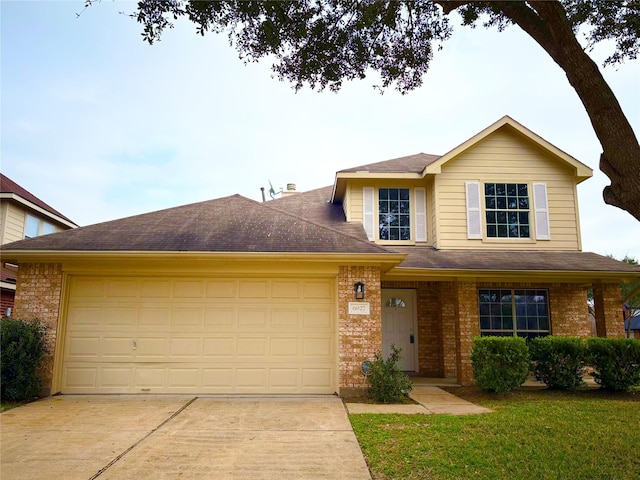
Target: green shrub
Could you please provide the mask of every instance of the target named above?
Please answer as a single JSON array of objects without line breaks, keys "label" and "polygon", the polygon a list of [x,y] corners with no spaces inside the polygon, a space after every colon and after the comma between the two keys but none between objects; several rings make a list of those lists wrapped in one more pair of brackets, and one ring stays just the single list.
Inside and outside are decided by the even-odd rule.
[{"label": "green shrub", "polygon": [[546,384],[550,389],[572,389],[584,385],[583,377],[584,373],[585,347],[583,340],[579,338],[546,336],[534,338],[529,344],[529,350],[532,363],[532,370],[536,378]]},{"label": "green shrub", "polygon": [[410,379],[398,366],[398,362],[400,358],[401,349],[397,349],[395,345],[391,345],[391,352],[386,361],[379,352],[375,354],[375,358],[371,365],[371,372],[368,378],[370,385],[369,392],[376,401],[383,403],[391,403],[398,402],[404,397],[408,396],[412,388],[412,383]]},{"label": "green shrub", "polygon": [[617,391],[627,391],[634,386],[640,386],[640,340],[623,338],[588,338],[586,346],[587,363],[595,369],[592,374],[596,382],[604,388]]},{"label": "green shrub", "polygon": [[476,383],[480,389],[501,394],[505,393],[523,384],[527,379],[529,372],[529,355],[525,339],[517,337],[487,337],[475,337],[471,357],[473,373]]},{"label": "green shrub", "polygon": [[0,395],[3,400],[13,401],[30,399],[38,395],[40,387],[40,381],[36,373],[37,369],[43,361],[46,351],[45,326],[39,320],[27,321],[9,318],[3,318],[0,322]]}]

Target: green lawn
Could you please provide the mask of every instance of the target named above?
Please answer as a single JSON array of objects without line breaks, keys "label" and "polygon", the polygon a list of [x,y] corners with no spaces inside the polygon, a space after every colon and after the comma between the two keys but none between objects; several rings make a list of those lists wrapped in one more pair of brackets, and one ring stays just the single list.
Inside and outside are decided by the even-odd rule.
[{"label": "green lawn", "polygon": [[351,415],[350,419],[375,480],[388,479],[524,479],[528,480],[549,479],[640,479],[640,392],[615,395],[599,390],[581,391],[566,393],[554,391],[522,389],[504,397],[497,397],[482,393],[473,388],[450,390],[466,399],[493,409],[494,413],[465,416],[431,415]]}]

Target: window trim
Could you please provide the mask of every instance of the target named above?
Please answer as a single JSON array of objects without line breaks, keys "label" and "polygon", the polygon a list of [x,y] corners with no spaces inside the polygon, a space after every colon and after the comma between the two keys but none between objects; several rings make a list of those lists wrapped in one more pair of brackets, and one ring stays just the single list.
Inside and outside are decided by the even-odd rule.
[{"label": "window trim", "polygon": [[[426,186],[418,185],[399,185],[395,184],[387,186],[363,186],[362,195],[363,200],[362,223],[369,240],[381,245],[414,245],[417,243],[427,243],[429,238],[428,231],[428,211],[427,190]],[[409,198],[410,240],[388,240],[380,238],[379,230],[380,226],[379,219],[379,194],[381,189],[405,189],[409,190]],[[423,211],[420,211],[419,204],[422,200]],[[373,207],[372,212],[369,207]],[[421,195],[421,199],[417,198]]]},{"label": "window trim", "polygon": [[[529,338],[527,334],[543,334],[537,336],[545,336],[552,335],[552,323],[549,298],[549,288],[534,288],[502,287],[487,287],[485,288],[478,288],[477,292],[478,304],[478,323],[479,331],[481,336],[492,336],[490,332],[511,332],[513,335],[501,335],[504,336],[511,336],[522,337],[517,333],[523,333],[525,338]],[[483,329],[481,324],[482,320],[481,307],[482,303],[480,297],[482,292],[489,292],[493,290],[500,291],[509,291],[511,297],[512,321],[513,329],[494,329],[496,328]],[[531,292],[544,292],[546,307],[546,319],[548,323],[548,329],[518,329],[518,312],[516,306],[516,291]]]},{"label": "window trim", "polygon": [[[550,213],[548,202],[548,187],[546,182],[509,180],[483,179],[465,181],[465,212],[466,238],[470,240],[479,240],[483,243],[517,244],[534,244],[551,240]],[[529,209],[529,237],[520,238],[516,237],[487,237],[486,202],[484,192],[484,184],[511,183],[528,185]],[[474,215],[481,226],[479,232],[473,229],[470,224]],[[479,204],[479,210],[472,208],[474,204],[474,197],[476,193]],[[539,192],[543,192],[538,199],[534,198],[534,188],[537,188]],[[470,185],[478,187],[476,192],[470,191]]]}]

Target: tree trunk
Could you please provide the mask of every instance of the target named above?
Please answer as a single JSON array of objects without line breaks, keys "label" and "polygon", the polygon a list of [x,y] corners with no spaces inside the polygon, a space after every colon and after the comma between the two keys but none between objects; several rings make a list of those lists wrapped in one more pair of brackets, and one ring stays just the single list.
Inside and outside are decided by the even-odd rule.
[{"label": "tree trunk", "polygon": [[[600,159],[600,170],[610,178],[612,184],[604,189],[603,195],[605,203],[621,208],[640,220],[640,145],[631,126],[621,108],[613,92],[606,82],[598,67],[586,53],[575,37],[563,6],[558,1],[530,1],[528,6],[525,2],[505,1],[496,1],[491,4],[531,36],[553,59],[565,72],[569,82],[576,91],[584,106],[603,149]],[[447,12],[464,4],[472,2],[439,2]]]}]

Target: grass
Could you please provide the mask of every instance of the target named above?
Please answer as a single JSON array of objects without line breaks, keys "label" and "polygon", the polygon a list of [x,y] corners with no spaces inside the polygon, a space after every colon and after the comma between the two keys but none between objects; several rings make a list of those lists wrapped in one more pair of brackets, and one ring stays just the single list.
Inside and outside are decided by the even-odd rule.
[{"label": "grass", "polygon": [[14,408],[18,407],[28,402],[24,401],[12,402],[6,401],[8,402],[4,402],[0,403],[0,413]]},{"label": "grass", "polygon": [[483,393],[475,388],[450,390],[463,398],[493,409],[494,413],[465,416],[435,415],[350,415],[351,421],[370,468],[374,480],[405,479],[527,479],[640,479],[640,392],[613,394],[600,390],[583,390],[572,392],[551,391],[544,389],[522,389],[501,397]]}]

